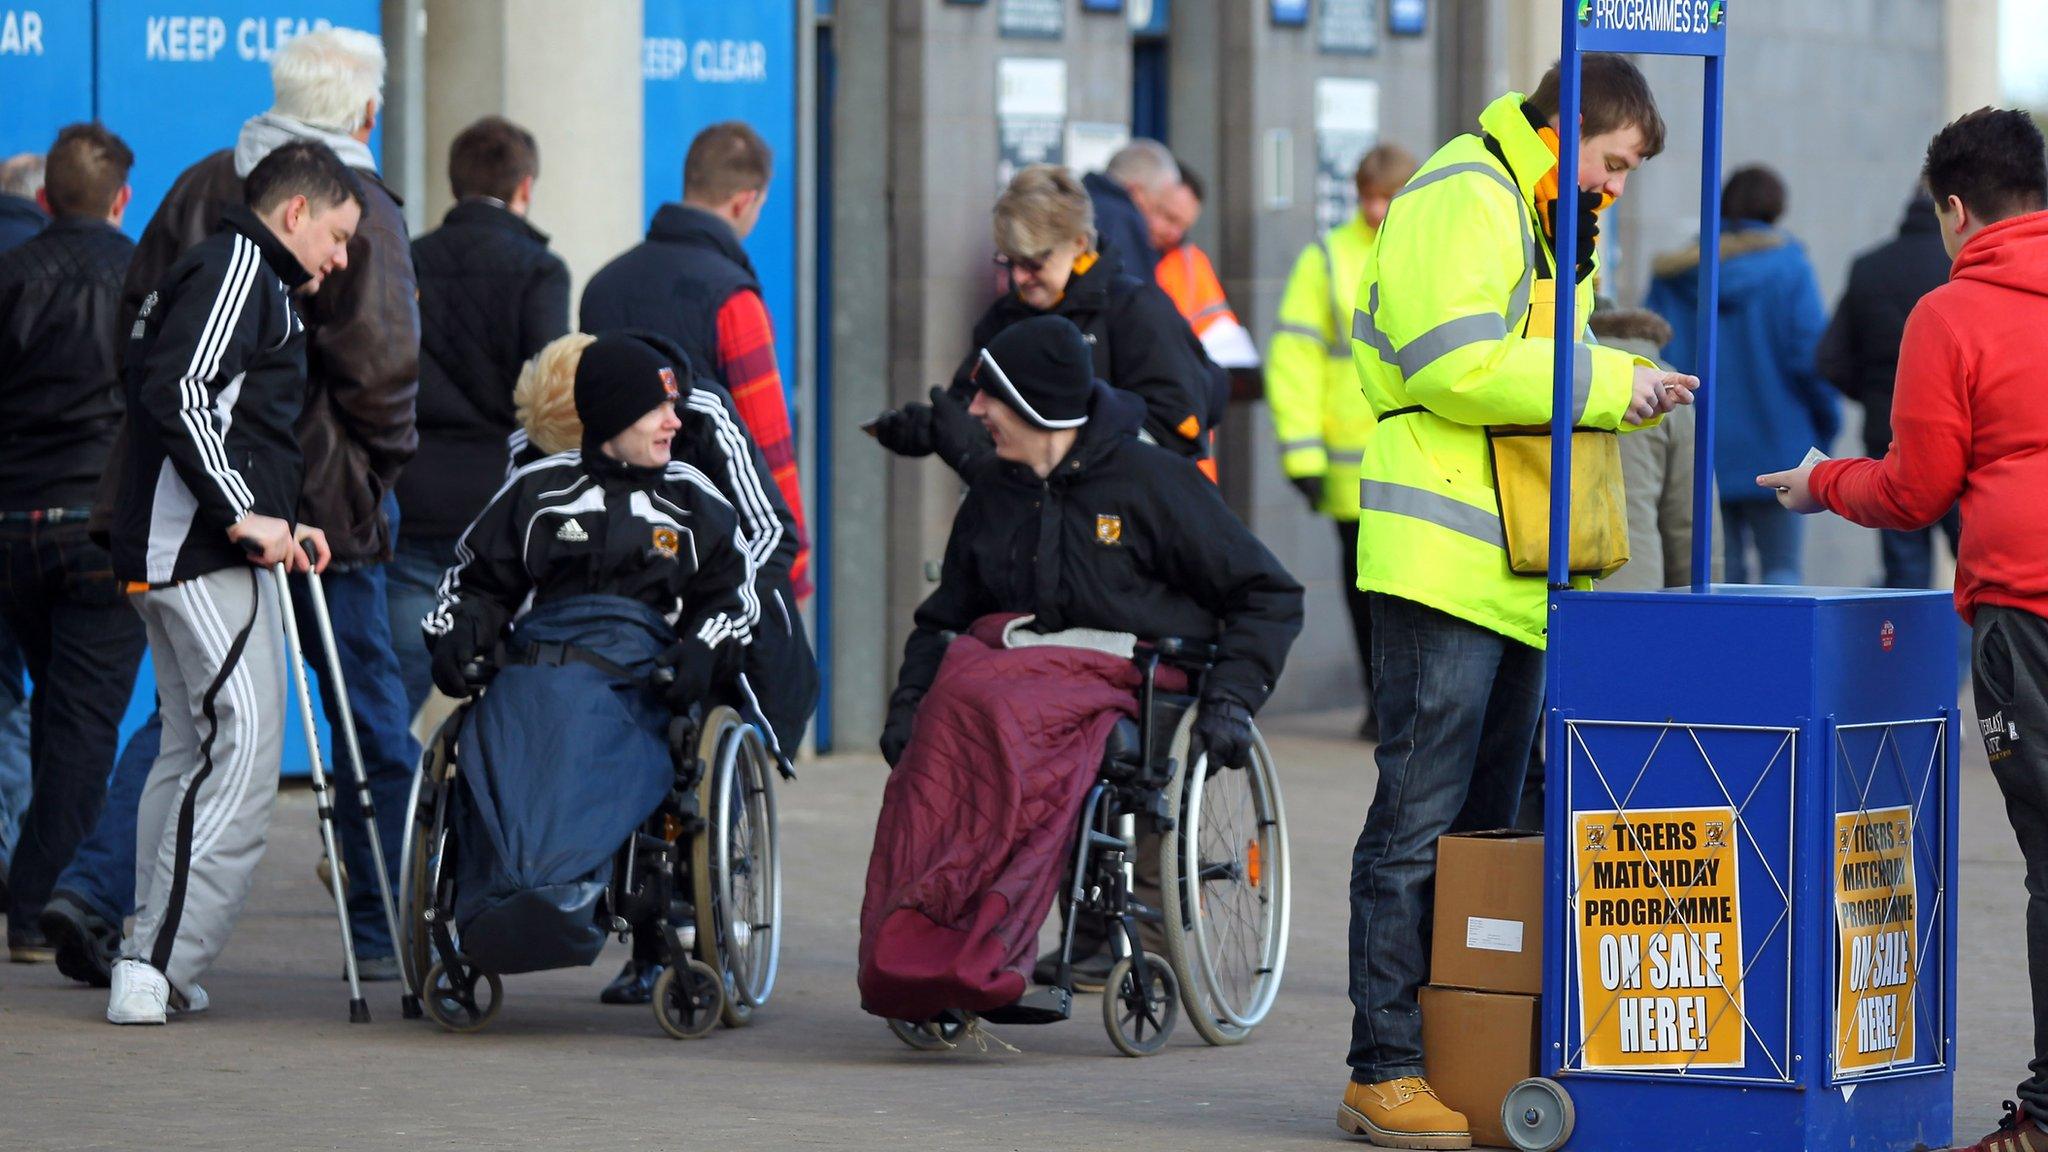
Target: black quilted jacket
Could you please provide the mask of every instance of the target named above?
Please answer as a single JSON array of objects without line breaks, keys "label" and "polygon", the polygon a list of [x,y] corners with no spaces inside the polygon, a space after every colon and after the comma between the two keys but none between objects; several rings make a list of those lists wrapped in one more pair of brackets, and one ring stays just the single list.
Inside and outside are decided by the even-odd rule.
[{"label": "black quilted jacket", "polygon": [[29,241],[0,255],[0,511],[90,506],[100,474],[106,469],[115,433],[124,409],[117,366],[121,285],[134,245],[115,228],[99,219],[71,217],[58,220]]},{"label": "black quilted jacket", "polygon": [[412,246],[420,296],[421,348],[417,417],[420,451],[399,478],[402,535],[451,540],[481,512],[501,482],[506,438],[515,426],[512,393],[522,363],[569,329],[569,275],[563,260],[549,251],[545,234],[493,201],[472,198],[451,208],[441,227],[418,238]]}]

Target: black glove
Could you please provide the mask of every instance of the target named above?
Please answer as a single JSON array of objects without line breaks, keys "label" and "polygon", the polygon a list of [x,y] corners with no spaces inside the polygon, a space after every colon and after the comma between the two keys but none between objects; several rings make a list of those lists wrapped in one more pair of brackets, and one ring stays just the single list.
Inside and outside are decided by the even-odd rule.
[{"label": "black glove", "polygon": [[930,406],[920,403],[909,403],[900,408],[885,411],[877,417],[872,427],[872,435],[886,450],[898,455],[916,457],[930,455],[934,449],[933,411]]},{"label": "black glove", "polygon": [[693,636],[676,641],[657,658],[657,663],[673,671],[673,678],[662,690],[663,701],[672,711],[680,713],[707,697],[719,676],[721,661],[721,649],[738,645],[722,644],[715,648],[709,647]]},{"label": "black glove", "polygon": [[880,736],[879,745],[884,760],[892,769],[899,763],[911,738],[916,708],[912,706],[908,708],[892,708]]},{"label": "black glove", "polygon": [[[1577,191],[1578,228],[1574,283],[1591,275],[1599,228],[1596,210],[1602,201],[1602,193]],[[1558,201],[1552,201],[1546,206],[1553,243],[1558,233]]]},{"label": "black glove", "polygon": [[447,633],[429,637],[432,681],[440,691],[453,699],[466,699],[476,694],[481,686],[471,681],[464,671],[473,662],[494,652],[503,623],[504,614],[494,606],[466,600],[450,613],[451,623]]},{"label": "black glove", "polygon": [[931,433],[935,453],[950,467],[964,476],[968,473],[973,461],[992,450],[992,441],[982,423],[968,412],[967,405],[942,388],[934,387],[930,392]]},{"label": "black glove", "polygon": [[1324,476],[1317,475],[1290,478],[1290,482],[1303,497],[1312,510],[1319,509],[1322,502],[1324,487]]},{"label": "black glove", "polygon": [[1235,701],[1225,698],[1203,700],[1193,730],[1193,736],[1209,754],[1212,769],[1220,766],[1241,767],[1249,762],[1253,739],[1250,710]]}]

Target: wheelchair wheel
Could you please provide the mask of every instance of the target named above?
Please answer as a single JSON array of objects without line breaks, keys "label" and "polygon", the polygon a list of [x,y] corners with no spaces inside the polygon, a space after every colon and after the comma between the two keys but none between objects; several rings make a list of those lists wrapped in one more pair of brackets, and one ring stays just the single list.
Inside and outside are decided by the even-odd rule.
[{"label": "wheelchair wheel", "polygon": [[949,1013],[929,1021],[914,1022],[893,1018],[885,1020],[890,1032],[906,1045],[916,1050],[925,1052],[946,1051],[955,1048],[966,1029],[966,1022],[954,1014]]},{"label": "wheelchair wheel", "polygon": [[[407,934],[397,950],[410,988],[423,995],[426,973],[434,961],[431,928],[425,914],[432,904],[447,838],[445,817],[448,789],[453,786],[452,746],[456,720],[452,716],[423,755],[421,767],[414,775],[407,809],[408,819],[401,854],[397,900],[402,911],[401,930]],[[435,830],[437,823],[443,826],[437,838]]]},{"label": "wheelchair wheel", "polygon": [[719,1023],[725,996],[722,978],[716,970],[695,957],[687,957],[682,964],[664,968],[652,989],[651,1007],[662,1028],[676,1039],[695,1039],[706,1035]]},{"label": "wheelchair wheel", "polygon": [[1193,752],[1192,730],[1197,712],[1190,709],[1175,733],[1170,752],[1179,768],[1168,785],[1167,802],[1177,821],[1174,833],[1160,837],[1161,897],[1167,953],[1193,1027],[1212,1046],[1240,1043],[1269,1013],[1281,984],[1288,942],[1291,886],[1288,832],[1276,770],[1267,746],[1255,730],[1250,764],[1217,768]]},{"label": "wheelchair wheel", "polygon": [[1176,978],[1163,957],[1146,952],[1144,986],[1142,990],[1132,957],[1121,959],[1110,970],[1102,997],[1104,1024],[1115,1047],[1126,1056],[1137,1057],[1151,1055],[1163,1048],[1174,1028],[1180,1010],[1180,992]]},{"label": "wheelchair wheel", "polygon": [[772,759],[759,732],[730,708],[720,707],[705,719],[700,755],[709,768],[699,785],[699,807],[707,826],[692,842],[692,868],[699,957],[725,976],[724,1019],[728,1027],[744,1027],[771,995],[779,966],[780,870]]},{"label": "wheelchair wheel", "polygon": [[[421,991],[425,1013],[446,1030],[467,1033],[479,1031],[495,1017],[502,1003],[503,993],[502,980],[496,973],[482,970],[464,958],[457,957],[452,967],[436,961],[428,970]],[[463,982],[469,986],[466,990],[459,986]]]}]

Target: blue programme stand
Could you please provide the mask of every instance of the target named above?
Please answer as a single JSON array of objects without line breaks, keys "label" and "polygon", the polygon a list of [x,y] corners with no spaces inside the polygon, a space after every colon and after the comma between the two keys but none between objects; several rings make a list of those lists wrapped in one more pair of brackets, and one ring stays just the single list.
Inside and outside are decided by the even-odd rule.
[{"label": "blue programme stand", "polygon": [[[1701,209],[1700,368],[1692,587],[1651,594],[1570,590],[1565,548],[1551,548],[1549,582],[1544,989],[1539,1077],[1517,1086],[1503,1107],[1503,1123],[1519,1148],[1707,1150],[1900,1150],[1948,1146],[1952,1134],[1958,702],[1956,619],[1944,593],[1710,585],[1721,138],[1726,26],[1721,0],[1566,0],[1563,6],[1561,123],[1578,124],[1582,52],[1699,56],[1706,69]],[[1569,476],[1574,294],[1557,293],[1552,476]],[[1550,540],[1569,540],[1570,484],[1552,484]],[[1577,214],[1560,212],[1557,252],[1576,251]],[[1577,171],[1579,133],[1561,131],[1561,172]]]}]

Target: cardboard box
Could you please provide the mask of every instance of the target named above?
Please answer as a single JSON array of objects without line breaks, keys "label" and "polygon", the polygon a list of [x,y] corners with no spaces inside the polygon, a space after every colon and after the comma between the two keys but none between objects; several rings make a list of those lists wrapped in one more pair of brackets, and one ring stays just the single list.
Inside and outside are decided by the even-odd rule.
[{"label": "cardboard box", "polygon": [[1537,995],[1542,991],[1544,864],[1543,837],[1539,834],[1504,830],[1447,835],[1438,841],[1430,984],[1489,992]]},{"label": "cardboard box", "polygon": [[1508,1091],[1521,1080],[1536,1075],[1539,1037],[1538,997],[1427,986],[1420,990],[1425,1076],[1443,1103],[1467,1115],[1475,1145],[1510,1148],[1501,1120],[1502,1105]]}]

